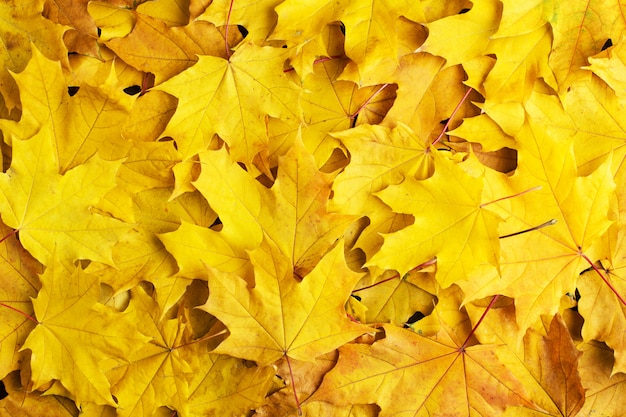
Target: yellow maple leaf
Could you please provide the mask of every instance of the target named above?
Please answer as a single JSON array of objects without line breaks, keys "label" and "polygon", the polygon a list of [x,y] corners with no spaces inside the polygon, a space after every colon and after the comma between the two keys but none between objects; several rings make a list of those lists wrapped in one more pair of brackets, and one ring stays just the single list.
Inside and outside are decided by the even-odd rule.
[{"label": "yellow maple leaf", "polygon": [[[483,207],[482,180],[466,173],[453,161],[434,151],[435,171],[432,177],[419,181],[407,176],[400,184],[390,186],[375,194],[397,212],[415,215],[415,223],[399,231],[386,235],[382,248],[368,261],[368,265],[374,265],[386,269],[395,269],[402,275],[416,266],[436,258],[437,262],[437,280],[444,288],[462,279],[476,267],[483,262],[497,267],[499,259],[498,224],[501,220],[495,213]],[[396,253],[403,253],[403,257],[398,257]],[[462,235],[461,239],[454,238]]]},{"label": "yellow maple leaf", "polygon": [[121,125],[128,116],[133,99],[116,87],[115,71],[111,71],[106,81],[97,87],[86,84],[82,85],[77,93],[70,97],[59,62],[49,60],[34,48],[32,58],[24,71],[14,76],[20,90],[20,99],[25,109],[19,122],[1,120],[0,125],[9,140],[25,140],[43,129],[48,130],[54,144],[53,151],[60,175],[84,162],[97,152],[99,156],[107,160],[116,160],[125,157],[131,144],[120,136]]},{"label": "yellow maple leaf", "polygon": [[[8,226],[18,230],[22,244],[33,256],[46,265],[50,262],[52,253],[56,250],[61,258],[72,262],[78,259],[90,259],[112,264],[111,248],[130,227],[118,220],[92,212],[91,207],[97,203],[103,194],[115,186],[115,174],[121,162],[108,162],[95,155],[85,163],[70,170],[64,175],[60,175],[54,151],[54,140],[49,129],[43,129],[29,140],[17,141],[13,144],[15,156],[8,171],[0,176],[0,208],[3,220]],[[72,213],[71,217],[66,215]]]},{"label": "yellow maple leaf", "polygon": [[[142,323],[141,332],[151,339],[151,343],[143,345],[129,358],[129,362],[109,372],[108,377],[115,380],[111,390],[117,399],[117,416],[151,415],[159,406],[167,406],[177,410],[180,415],[195,416],[236,413],[246,411],[260,403],[267,390],[273,375],[272,368],[242,367],[242,361],[231,357],[212,354],[207,345],[208,339],[192,340],[181,317],[161,320],[163,314],[159,305],[139,287],[132,291],[132,299],[128,311],[133,317],[133,321]],[[198,372],[198,368],[202,368],[205,372]],[[223,378],[226,373],[230,378]]]},{"label": "yellow maple leaf", "polygon": [[[430,34],[424,44],[418,50],[446,58],[446,67],[466,62],[484,53],[488,45],[490,36],[497,31],[502,8],[501,3],[493,0],[478,0],[473,2],[472,8],[466,13],[450,16],[425,24]],[[450,41],[454,44],[454,48],[450,48]]]},{"label": "yellow maple leaf", "polygon": [[[490,181],[491,189],[500,195],[517,196],[488,206],[507,221],[500,226],[501,246],[500,273],[488,268],[476,271],[469,283],[461,284],[469,299],[481,298],[487,295],[486,289],[516,298],[516,312],[521,333],[534,325],[542,314],[551,315],[557,312],[561,296],[569,291],[574,292],[577,275],[590,266],[588,260],[601,258],[599,239],[612,222],[608,217],[610,197],[615,187],[609,158],[591,174],[583,177],[577,175],[571,137],[563,134],[560,126],[545,127],[551,116],[562,111],[558,101],[552,96],[534,93],[526,104],[528,120],[517,138],[519,150],[519,165],[514,175],[504,181]],[[540,283],[528,280],[528,276],[541,277]],[[518,234],[526,229],[532,232]]]},{"label": "yellow maple leaf", "polygon": [[33,45],[49,58],[60,62],[67,66],[67,50],[62,41],[62,34],[67,29],[60,25],[55,24],[41,15],[44,7],[44,0],[31,0],[23,1],[12,0],[3,2],[0,6],[0,37],[4,46],[0,55],[0,61],[2,69],[0,73],[0,80],[1,90],[6,106],[10,109],[17,106],[19,102],[17,89],[9,71],[20,72],[24,69],[30,58]]},{"label": "yellow maple leaf", "polygon": [[216,133],[229,145],[232,159],[242,162],[251,170],[254,166],[253,161],[258,154],[267,148],[267,136],[264,119],[266,115],[299,121],[299,111],[296,105],[299,93],[295,85],[290,82],[283,70],[286,53],[283,49],[255,46],[251,44],[242,44],[228,60],[218,57],[201,55],[197,64],[159,86],[159,89],[181,98],[177,109],[164,134],[172,136],[176,141],[184,160],[208,148],[206,140]]},{"label": "yellow maple leaf", "polygon": [[258,248],[250,251],[250,257],[255,270],[255,288],[249,288],[246,282],[234,274],[222,272],[209,267],[210,275],[209,280],[210,294],[207,303],[200,308],[214,315],[226,325],[231,334],[213,351],[255,361],[262,365],[270,364],[284,356],[303,361],[311,361],[318,356],[328,352],[368,331],[368,327],[352,322],[345,314],[344,305],[360,275],[348,269],[343,258],[343,246],[338,244],[322,258],[312,271],[300,282],[294,276],[290,260],[269,240],[265,239]]},{"label": "yellow maple leaf", "polygon": [[[194,185],[204,196],[220,217],[223,224],[224,239],[236,248],[253,249],[267,236],[287,257],[292,264],[295,272],[303,276],[311,270],[327,250],[342,234],[353,216],[327,213],[326,204],[330,191],[333,175],[321,173],[316,167],[312,156],[306,152],[301,142],[297,141],[286,155],[280,158],[276,181],[269,190],[254,179],[238,165],[232,162],[225,150],[203,152],[200,156],[202,171]],[[216,172],[223,178],[219,184],[213,178]]]},{"label": "yellow maple leaf", "polygon": [[281,0],[239,0],[235,2],[228,0],[217,0],[212,2],[206,9],[204,13],[199,16],[197,20],[206,20],[211,22],[217,26],[234,25],[242,25],[248,33],[246,39],[253,43],[262,43],[268,37],[275,25],[277,16],[274,10],[276,6],[280,4]]},{"label": "yellow maple leaf", "polygon": [[101,404],[116,405],[111,395],[109,383],[103,372],[128,358],[130,354],[150,339],[138,333],[137,323],[132,323],[127,316],[98,303],[100,286],[97,278],[84,272],[75,266],[61,263],[55,256],[41,277],[42,288],[33,302],[34,311],[38,322],[37,326],[29,335],[22,349],[29,349],[31,353],[32,382],[35,390],[56,379],[71,393],[77,403],[90,402]]}]

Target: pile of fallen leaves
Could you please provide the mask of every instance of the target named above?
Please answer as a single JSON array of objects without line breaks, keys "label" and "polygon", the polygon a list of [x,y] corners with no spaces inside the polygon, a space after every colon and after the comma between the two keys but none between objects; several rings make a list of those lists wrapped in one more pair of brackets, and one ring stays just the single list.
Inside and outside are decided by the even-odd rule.
[{"label": "pile of fallen leaves", "polygon": [[402,0],[150,0],[8,0],[0,3],[0,127],[3,136],[0,181],[0,377],[9,395],[0,402],[1,416],[353,416],[619,416],[626,393],[626,228],[626,132],[626,3],[620,1]]}]

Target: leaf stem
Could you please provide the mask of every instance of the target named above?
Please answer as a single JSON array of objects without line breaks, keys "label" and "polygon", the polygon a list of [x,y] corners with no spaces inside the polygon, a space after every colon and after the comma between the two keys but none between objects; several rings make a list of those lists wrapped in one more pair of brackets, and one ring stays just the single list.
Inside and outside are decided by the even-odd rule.
[{"label": "leaf stem", "polygon": [[28,314],[18,309],[3,302],[0,302],[0,306],[2,306],[14,311],[22,315],[28,319],[36,324],[40,324],[35,318]]},{"label": "leaf stem", "polygon": [[355,112],[350,115],[349,116],[350,119],[354,119],[363,109],[366,106],[378,95],[382,92],[383,89],[387,87],[390,83],[385,83],[368,98]]},{"label": "leaf stem", "polygon": [[537,226],[535,226],[531,228],[516,232],[502,236],[499,237],[499,239],[502,239],[511,237],[515,236],[532,231],[538,230],[545,227],[556,224],[558,220],[554,219],[550,220]]},{"label": "leaf stem", "polygon": [[291,382],[293,393],[298,411],[298,415],[300,416],[302,415],[302,411],[300,402],[297,393],[292,367],[288,356],[285,353],[285,356],[289,370]]},{"label": "leaf stem", "polygon": [[482,322],[486,316],[487,312],[491,309],[500,296],[499,294],[496,294],[492,299],[491,301],[483,313],[478,321],[474,326],[465,340],[463,344],[459,349],[460,352],[464,352],[471,338],[474,334],[476,330]]},{"label": "leaf stem", "polygon": [[436,145],[442,138],[445,133],[447,130],[452,120],[458,111],[469,95],[473,90],[474,89],[470,87],[465,94],[454,110],[446,123],[443,128],[441,132],[437,138],[431,145],[432,146]]},{"label": "leaf stem", "polygon": [[579,251],[579,253],[589,264],[592,268],[601,278],[604,282],[616,296],[623,305],[626,306],[626,301],[617,290],[595,265],[583,252]]},{"label": "leaf stem", "polygon": [[354,293],[368,289],[369,289],[382,284],[389,281],[399,278],[399,274],[395,274],[395,275],[391,277],[375,283],[371,285],[357,289],[353,290],[352,293]]},{"label": "leaf stem", "polygon": [[227,17],[225,31],[225,50],[227,58],[228,59],[229,59],[231,55],[229,46],[228,41],[229,30],[231,14],[233,8],[234,0],[231,0],[230,3],[228,12]]},{"label": "leaf stem", "polygon": [[4,242],[5,240],[11,236],[16,235],[18,233],[19,229],[14,229],[8,234],[0,239],[0,243]]}]

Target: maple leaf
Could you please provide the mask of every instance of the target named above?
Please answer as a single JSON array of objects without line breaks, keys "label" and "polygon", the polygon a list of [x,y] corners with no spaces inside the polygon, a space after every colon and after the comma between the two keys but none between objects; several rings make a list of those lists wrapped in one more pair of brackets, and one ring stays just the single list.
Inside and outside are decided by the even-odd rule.
[{"label": "maple leaf", "polygon": [[[77,259],[91,259],[111,264],[111,249],[120,236],[129,229],[129,226],[115,219],[92,213],[90,207],[98,201],[102,194],[113,188],[115,173],[121,162],[107,162],[95,155],[84,164],[73,168],[64,175],[58,174],[58,167],[53,150],[54,141],[49,130],[45,128],[28,140],[16,141],[13,145],[15,156],[8,171],[0,177],[0,209],[4,223],[19,231],[21,242],[28,251],[41,262],[47,265],[55,249],[63,259],[73,261]],[[38,195],[46,195],[46,199],[37,198]],[[67,217],[65,213],[72,213],[72,218]]]},{"label": "maple leaf", "polygon": [[613,374],[613,351],[604,344],[600,342],[591,341],[581,346],[582,354],[580,362],[579,370],[583,384],[586,390],[586,401],[580,413],[584,415],[595,413],[608,416],[613,415],[618,415],[623,411],[623,407],[619,401],[614,401],[615,398],[619,398],[624,394],[626,387],[626,375],[619,373]]},{"label": "maple leaf", "polygon": [[426,178],[433,173],[433,161],[426,149],[425,141],[408,127],[399,121],[397,126],[392,129],[377,125],[364,125],[342,132],[332,133],[335,137],[339,138],[350,153],[351,162],[338,176],[333,184],[333,197],[329,203],[329,210],[347,214],[366,215],[368,223],[358,236],[355,247],[363,250],[368,257],[374,256],[382,244],[381,233],[394,232],[413,223],[411,215],[395,213],[374,194],[389,185],[398,183],[406,176],[414,176],[418,178]]},{"label": "maple leaf", "polygon": [[310,273],[300,282],[295,279],[290,260],[270,241],[265,239],[259,247],[249,252],[251,261],[255,269],[255,288],[249,289],[245,281],[233,274],[223,272],[209,267],[210,275],[209,279],[210,295],[205,306],[200,307],[220,319],[229,329],[230,335],[213,351],[256,361],[261,365],[270,364],[284,356],[298,360],[309,361],[320,355],[330,351],[368,331],[368,327],[350,321],[345,314],[344,305],[360,275],[346,268],[342,245],[338,244],[324,256]]},{"label": "maple leaf", "polygon": [[[550,25],[546,24],[529,33],[526,28],[519,28],[523,32],[516,36],[502,37],[495,33],[487,48],[497,54],[498,59],[484,81],[485,96],[490,98],[485,103],[485,107],[491,107],[499,103],[505,103],[509,101],[515,101],[524,102],[531,95],[536,79],[541,78],[551,86],[556,87],[556,81],[546,59],[547,54],[551,46]],[[524,57],[524,65],[520,65],[520,55]]]},{"label": "maple leaf", "polygon": [[[386,27],[396,26],[400,15],[414,21],[424,21],[423,7],[418,3],[406,1],[373,1],[369,0],[352,2],[348,8],[348,3],[321,0],[308,3],[304,8],[296,1],[284,1],[276,9],[278,16],[278,23],[272,35],[272,39],[285,39],[294,40],[299,43],[307,43],[321,32],[323,26],[335,20],[340,20],[346,27],[345,53],[354,61],[354,67],[344,73],[344,78],[352,80],[361,86],[386,83],[396,67],[400,45],[405,42],[402,37],[406,32],[399,31],[389,32]],[[413,45],[413,49],[418,45]]]},{"label": "maple leaf", "polygon": [[[626,342],[623,333],[618,330],[626,321],[625,308],[614,293],[596,273],[596,271],[584,273],[576,286],[580,294],[579,307],[581,313],[586,319],[582,329],[583,339],[588,341],[595,340],[602,341],[614,350],[615,360],[612,373],[622,372],[626,369],[625,358],[623,354],[623,347]],[[613,279],[612,285],[620,294],[624,294],[625,288],[621,279]]]},{"label": "maple leaf", "polygon": [[[497,31],[502,4],[492,0],[478,0],[473,2],[473,7],[466,13],[450,16],[425,24],[430,34],[424,43],[418,50],[446,58],[446,66],[451,66],[468,61],[482,54],[486,49],[491,35]],[[449,47],[451,40],[455,45],[454,49]]]},{"label": "maple leaf", "polygon": [[394,79],[398,86],[397,97],[382,124],[391,127],[397,126],[400,122],[409,126],[422,141],[427,141],[433,133],[440,134],[440,121],[448,118],[453,111],[456,104],[465,93],[467,89],[461,82],[464,76],[461,66],[457,66],[442,70],[446,61],[442,58],[421,52],[406,55],[401,58],[397,69],[394,74]]},{"label": "maple leaf", "polygon": [[[588,176],[581,177],[577,175],[571,140],[559,133],[560,127],[545,129],[551,114],[561,111],[558,103],[550,97],[535,93],[527,103],[529,120],[517,139],[519,150],[519,167],[509,181],[490,183],[504,185],[508,182],[512,187],[496,191],[502,195],[520,195],[489,206],[506,220],[506,228],[501,227],[501,236],[511,236],[500,239],[501,256],[499,273],[482,270],[476,274],[475,286],[460,284],[467,293],[469,299],[481,298],[486,295],[483,290],[490,286],[492,290],[516,298],[516,310],[521,333],[532,326],[542,314],[552,315],[557,311],[561,296],[568,291],[574,291],[577,275],[590,265],[585,258],[598,259],[598,239],[611,223],[607,216],[611,194],[615,188],[609,160]],[[539,286],[526,280],[527,275],[544,277]],[[520,234],[515,233],[529,229],[533,232]],[[550,225],[534,231],[533,227]]]},{"label": "maple leaf", "polygon": [[[155,83],[160,84],[195,64],[199,55],[208,55],[227,58],[223,45],[224,38],[217,28],[207,22],[193,21],[183,26],[170,27],[160,19],[140,13],[133,13],[134,21],[129,33],[107,39],[106,45],[114,51],[126,62],[139,70],[155,75]],[[230,40],[235,43],[236,37]]]},{"label": "maple leaf", "polygon": [[[614,2],[610,0],[599,0],[595,1],[576,1],[565,8],[560,4],[554,3],[551,15],[548,15],[554,34],[554,44],[549,57],[549,63],[559,83],[559,91],[563,92],[574,81],[581,71],[580,68],[586,64],[586,58],[600,52],[605,41],[612,38],[619,39],[626,26],[626,20],[624,16],[625,6],[620,2]],[[603,10],[602,14],[597,12]]]},{"label": "maple leaf", "polygon": [[21,386],[19,373],[15,372],[10,374],[7,378],[3,378],[2,382],[7,392],[8,396],[0,402],[0,415],[12,417],[36,417],[44,414],[50,417],[73,417],[78,415],[78,410],[73,402],[68,398],[61,396],[42,395],[36,392],[28,392]]},{"label": "maple leaf", "polygon": [[[579,374],[576,371],[578,358],[581,354],[575,348],[567,327],[560,316],[556,315],[548,320],[544,317],[543,324],[546,336],[531,329],[524,337],[524,348],[525,364],[535,380],[540,384],[547,395],[541,399],[545,402],[538,401],[541,397],[537,395],[533,396],[536,403],[553,415],[564,416],[576,416],[583,405],[585,395]],[[517,407],[512,407],[506,410],[505,416],[512,416],[525,413]],[[533,381],[529,377],[528,381]]]},{"label": "maple leaf", "polygon": [[274,10],[276,6],[283,2],[280,0],[263,0],[259,1],[243,0],[234,2],[229,0],[217,0],[211,2],[209,6],[198,18],[200,20],[206,20],[211,22],[217,26],[242,25],[248,33],[246,39],[254,43],[261,43],[268,37],[275,25],[277,16]]},{"label": "maple leaf", "polygon": [[48,19],[55,23],[69,27],[63,34],[63,40],[68,50],[92,56],[100,56],[96,39],[97,35],[97,28],[94,21],[88,13],[88,6],[89,0],[60,0],[53,2],[46,2],[43,15]]},{"label": "maple leaf", "polygon": [[[140,288],[132,291],[132,300],[127,313],[135,315],[133,321],[143,323],[141,332],[151,339],[151,343],[144,345],[129,358],[129,363],[111,371],[108,376],[116,381],[111,390],[118,401],[117,416],[151,415],[158,406],[167,406],[177,410],[181,416],[200,416],[209,413],[222,415],[244,411],[260,403],[268,388],[273,373],[270,368],[259,369],[242,366],[241,361],[230,357],[211,354],[207,345],[208,339],[191,340],[181,317],[172,319],[161,320],[162,313],[158,304]],[[221,378],[225,374],[229,375],[228,379]],[[205,371],[198,372],[199,367]]]},{"label": "maple leaf", "polygon": [[624,92],[620,87],[626,80],[624,77],[624,68],[626,59],[624,49],[626,44],[623,36],[611,47],[587,59],[590,65],[583,68],[591,71],[598,76],[620,97],[624,97]]},{"label": "maple leaf", "polygon": [[295,120],[299,119],[297,105],[298,91],[283,71],[283,65],[286,58],[285,51],[281,49],[255,46],[244,42],[228,60],[218,57],[200,55],[198,63],[159,86],[160,90],[181,97],[177,109],[164,134],[174,137],[184,158],[188,158],[206,149],[205,139],[216,133],[228,144],[233,160],[243,162],[250,170],[253,166],[253,159],[268,146],[264,120],[265,115]]},{"label": "maple leaf", "polygon": [[0,401],[0,414],[77,416],[154,415],[159,417],[250,414],[258,416],[493,415],[620,415],[624,362],[624,264],[626,164],[623,76],[623,5],[606,0],[560,2],[500,0],[400,1],[157,0],[32,1],[0,5],[0,37],[6,50],[0,54],[7,70],[0,77],[1,172],[0,177],[0,270],[0,372],[9,395]]},{"label": "maple leaf", "polygon": [[393,101],[394,86],[385,84],[361,88],[351,81],[338,80],[337,78],[346,64],[346,60],[337,58],[316,63],[312,68],[312,72],[303,78],[302,85],[303,91],[301,102],[303,114],[307,114],[306,125],[300,129],[303,141],[308,151],[315,155],[318,167],[327,162],[334,150],[340,146],[333,132],[338,132],[348,129],[354,124],[359,125],[368,123],[372,124],[379,123]]},{"label": "maple leaf", "polygon": [[37,296],[33,301],[33,307],[38,323],[36,328],[31,331],[22,348],[31,350],[32,381],[35,390],[56,379],[70,392],[77,403],[88,402],[115,405],[110,389],[109,383],[103,372],[117,362],[127,359],[130,354],[149,339],[141,335],[136,328],[138,323],[133,323],[124,315],[98,303],[100,288],[97,278],[85,273],[81,269],[63,264],[54,257],[40,278],[42,287]]},{"label": "maple leaf", "polygon": [[[24,355],[18,352],[28,334],[33,327],[33,321],[27,317],[33,313],[30,303],[30,298],[35,296],[40,287],[39,281],[35,274],[41,272],[42,268],[19,244],[15,236],[11,236],[10,229],[0,222],[0,233],[9,237],[0,243],[0,273],[3,278],[0,288],[0,303],[5,307],[0,310],[1,319],[0,324],[0,376],[3,378],[12,371],[18,369]],[[10,309],[19,309],[16,312]]]},{"label": "maple leaf", "polygon": [[[215,235],[217,239],[207,240],[207,245],[214,246],[213,252],[224,254],[230,252],[234,258],[240,258],[244,249],[252,249],[261,244],[265,234],[287,256],[296,272],[303,276],[311,270],[326,251],[341,235],[353,217],[327,213],[325,208],[333,176],[319,172],[311,155],[305,152],[302,144],[297,142],[286,155],[280,158],[277,177],[273,185],[269,190],[251,177],[230,159],[225,149],[205,152],[200,155],[202,171],[194,185],[205,197],[213,209],[219,214],[224,229],[217,234],[207,230],[199,232],[205,239]],[[213,180],[214,172],[219,172],[223,180],[219,184]],[[190,260],[195,271],[199,265],[198,261]],[[234,249],[224,248],[224,242],[232,245]],[[225,263],[226,259],[222,257],[218,265]],[[219,266],[204,259],[210,266]],[[184,236],[185,231],[175,233]],[[241,267],[236,259],[237,268]]]},{"label": "maple leaf", "polygon": [[67,65],[67,50],[62,41],[62,34],[67,29],[44,18],[41,14],[44,4],[44,0],[17,1],[11,0],[2,3],[0,7],[1,36],[4,47],[0,56],[0,60],[3,69],[0,73],[0,83],[3,87],[1,91],[8,109],[18,106],[18,91],[9,72],[21,72],[29,61],[33,45],[48,57]]},{"label": "maple leaf", "polygon": [[365,286],[358,290],[353,291],[353,295],[358,296],[366,309],[364,320],[365,323],[392,323],[400,327],[409,320],[414,313],[419,312],[424,316],[429,315],[432,311],[433,307],[436,302],[436,297],[417,285],[414,285],[408,278],[400,280],[395,279],[384,282],[369,288]]},{"label": "maple leaf", "polygon": [[613,154],[615,163],[619,163],[623,158],[626,148],[624,138],[626,127],[620,115],[626,107],[626,101],[616,93],[595,77],[589,76],[587,82],[579,82],[572,84],[570,90],[563,100],[563,106],[566,113],[561,119],[561,123],[553,128],[567,135],[574,135],[574,150],[577,166],[582,175],[589,174]]},{"label": "maple leaf", "polygon": [[[407,176],[400,184],[390,186],[376,194],[397,212],[415,215],[415,223],[399,231],[386,235],[382,248],[367,263],[386,269],[395,269],[402,275],[411,269],[436,257],[438,266],[437,279],[444,288],[462,279],[478,265],[484,262],[497,267],[499,258],[499,246],[497,228],[500,218],[494,213],[484,207],[482,196],[483,181],[466,173],[453,161],[435,152],[433,156],[435,163],[435,171],[432,177],[419,181]],[[456,244],[452,244],[452,236],[464,236]],[[400,250],[405,254],[401,259],[394,255]]]},{"label": "maple leaf", "polygon": [[35,49],[31,60],[23,72],[14,76],[20,90],[20,99],[25,109],[19,122],[3,120],[0,125],[5,135],[12,140],[16,139],[20,140],[27,139],[43,129],[48,130],[54,143],[53,150],[59,173],[63,174],[70,169],[83,163],[97,152],[99,156],[107,160],[116,160],[125,157],[131,144],[120,136],[121,125],[128,116],[133,99],[114,87],[117,80],[114,72],[110,73],[106,81],[97,87],[84,84],[74,96],[70,97],[67,93],[67,86],[63,79],[62,69],[59,63],[48,59]]},{"label": "maple leaf", "polygon": [[526,405],[533,407],[528,401],[523,387],[498,358],[505,353],[496,346],[479,345],[462,348],[451,334],[450,329],[443,326],[434,340],[391,325],[384,325],[385,338],[371,345],[347,345],[339,348],[340,355],[337,366],[326,376],[319,390],[312,398],[339,404],[357,403],[364,404],[376,402],[383,411],[381,416],[403,413],[419,416],[437,415],[464,416],[475,412],[481,415],[494,415],[512,405]]}]

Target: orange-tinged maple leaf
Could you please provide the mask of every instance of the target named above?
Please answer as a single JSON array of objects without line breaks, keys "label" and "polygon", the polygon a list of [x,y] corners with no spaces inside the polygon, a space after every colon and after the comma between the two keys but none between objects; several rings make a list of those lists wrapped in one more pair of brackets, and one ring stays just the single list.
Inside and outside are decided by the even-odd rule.
[{"label": "orange-tinged maple leaf", "polygon": [[[534,402],[545,410],[546,414],[557,416],[576,416],[584,403],[585,394],[577,368],[577,364],[580,353],[575,347],[568,330],[563,320],[558,314],[551,318],[543,317],[544,335],[532,329],[524,336],[524,363],[532,376],[524,381],[527,389],[532,386],[535,381],[539,383],[545,393],[532,395]],[[503,415],[508,416],[538,416],[537,409],[521,409],[517,407],[511,407]]]},{"label": "orange-tinged maple leaf", "polygon": [[468,174],[453,161],[433,150],[435,171],[432,177],[419,181],[407,176],[399,185],[391,185],[376,194],[396,212],[415,215],[415,223],[397,232],[385,235],[385,241],[381,249],[368,261],[368,265],[374,265],[384,269],[395,269],[402,275],[411,269],[436,257],[437,261],[437,281],[445,288],[462,279],[481,263],[497,266],[499,258],[498,223],[502,220],[488,208],[483,208],[482,179]]},{"label": "orange-tinged maple leaf", "polygon": [[8,396],[0,402],[0,414],[4,417],[38,417],[42,415],[49,417],[76,417],[79,412],[75,405],[70,399],[60,396],[43,395],[38,392],[28,392],[20,383],[20,376],[17,372],[11,374],[2,380],[4,386]]},{"label": "orange-tinged maple leaf", "polygon": [[136,350],[150,339],[137,331],[137,323],[131,322],[128,316],[113,310],[98,303],[100,284],[97,278],[86,273],[71,264],[63,264],[55,257],[49,264],[41,278],[42,287],[32,304],[38,322],[37,326],[29,335],[22,349],[30,349],[31,355],[32,380],[35,390],[54,380],[59,380],[70,393],[78,404],[85,402],[115,405],[110,389],[109,383],[104,373],[108,368],[127,359],[132,352]]},{"label": "orange-tinged maple leaf", "polygon": [[598,415],[603,416],[617,416],[623,414],[624,408],[622,401],[616,400],[623,398],[626,393],[626,375],[619,373],[613,374],[613,351],[601,342],[592,341],[584,344],[580,347],[582,354],[580,361],[579,370],[583,384],[586,390],[586,401],[579,415],[588,416]]},{"label": "orange-tinged maple leaf", "polygon": [[450,117],[456,105],[464,95],[467,89],[462,83],[464,75],[462,68],[457,66],[441,71],[446,62],[443,58],[421,52],[406,55],[400,59],[398,67],[394,74],[394,82],[398,84],[397,97],[382,124],[385,126],[394,127],[400,122],[409,126],[422,141],[427,142],[433,133],[439,134],[441,130],[440,122]]},{"label": "orange-tinged maple leaf", "polygon": [[[209,55],[219,57],[227,57],[223,46],[224,38],[221,32],[208,22],[193,21],[184,26],[170,27],[160,19],[145,15],[141,13],[134,13],[135,20],[131,31],[127,34],[107,40],[106,45],[127,63],[144,72],[154,74],[156,84],[160,84],[195,64],[199,55]],[[234,43],[238,39],[233,36],[230,40]]]},{"label": "orange-tinged maple leaf", "polygon": [[233,274],[223,272],[209,267],[210,274],[209,281],[210,294],[207,303],[200,308],[214,315],[226,325],[231,334],[213,351],[255,361],[262,365],[270,364],[284,356],[304,361],[312,361],[318,356],[333,350],[368,331],[368,327],[352,322],[345,314],[344,306],[354,285],[361,276],[347,268],[343,256],[343,246],[340,242],[322,258],[312,271],[299,282],[294,276],[290,260],[269,240],[265,239],[259,247],[249,252],[255,271],[255,287],[250,289],[245,281]]},{"label": "orange-tinged maple leaf", "polygon": [[118,220],[93,213],[91,207],[98,202],[103,194],[115,186],[115,174],[121,162],[105,162],[97,154],[84,163],[72,169],[62,176],[58,173],[59,169],[53,149],[55,142],[49,129],[43,129],[29,140],[17,141],[13,144],[14,157],[9,170],[0,176],[0,210],[4,223],[19,231],[21,242],[28,251],[41,262],[47,265],[51,258],[52,253],[56,250],[60,258],[71,262],[78,259],[90,259],[111,264],[111,248],[130,227]]},{"label": "orange-tinged maple leaf", "polygon": [[44,10],[44,16],[54,22],[66,26],[71,27],[63,34],[63,40],[69,51],[96,57],[100,55],[96,39],[97,35],[97,27],[92,17],[88,14],[87,9],[90,0],[57,0],[53,2],[46,2]]},{"label": "orange-tinged maple leaf", "polygon": [[444,415],[448,416],[499,415],[507,406],[520,405],[532,406],[522,385],[504,365],[500,358],[507,350],[495,345],[460,347],[448,333],[452,330],[444,325],[434,338],[427,338],[393,325],[384,325],[386,338],[371,345],[352,344],[340,347],[338,364],[325,378],[320,388],[311,398],[339,404],[358,404],[377,403],[381,408],[381,416],[403,415],[418,416]]},{"label": "orange-tinged maple leaf", "polygon": [[[33,315],[30,299],[35,296],[40,287],[39,281],[35,274],[42,272],[42,267],[19,244],[15,236],[10,236],[11,230],[0,222],[0,235],[9,236],[0,243],[0,304],[0,366],[0,377],[4,378],[10,372],[19,368],[19,363],[23,358],[23,353],[18,353],[19,348],[23,345],[25,338],[33,327],[33,322],[24,315]],[[13,309],[18,309],[21,314]]]}]

